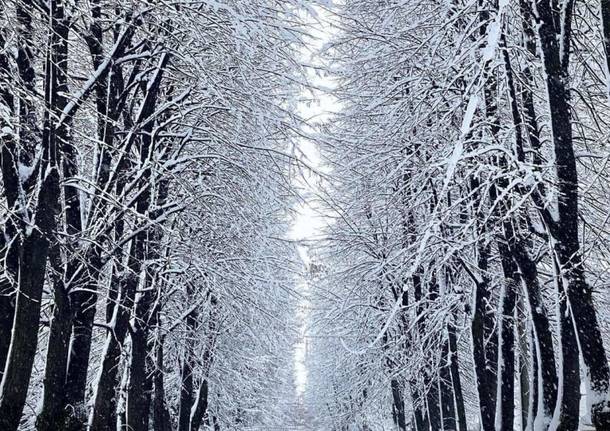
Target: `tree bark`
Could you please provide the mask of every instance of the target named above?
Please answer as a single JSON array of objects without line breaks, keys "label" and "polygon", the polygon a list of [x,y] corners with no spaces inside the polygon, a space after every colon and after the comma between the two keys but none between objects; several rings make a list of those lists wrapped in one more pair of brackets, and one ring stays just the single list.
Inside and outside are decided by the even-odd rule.
[{"label": "tree bark", "polygon": [[129,379],[127,401],[127,428],[134,431],[148,431],[150,411],[150,403],[152,387],[151,370],[148,358],[148,331],[138,328],[131,332],[132,347],[131,354],[131,360],[129,368]]},{"label": "tree bark", "polygon": [[406,421],[404,401],[400,381],[396,379],[391,379],[391,390],[392,394],[395,423],[400,431],[406,431]]},{"label": "tree bark", "polygon": [[181,374],[181,386],[178,423],[178,431],[190,431],[190,413],[194,402],[193,391],[193,376],[194,358],[188,351],[188,347],[183,360]]},{"label": "tree bark", "polygon": [[[49,239],[53,234],[57,225],[56,217],[60,192],[57,153],[57,144],[66,132],[65,127],[56,127],[56,119],[65,105],[65,96],[59,92],[66,73],[67,36],[68,32],[64,20],[64,9],[61,1],[51,0],[50,5],[50,23],[47,52],[45,91],[45,122],[42,139],[43,158],[41,161],[42,167],[39,171],[40,186],[37,205],[33,214],[34,228],[22,226],[18,265],[18,289],[12,331],[12,337],[0,390],[0,428],[9,431],[17,430],[25,403],[33,364],[36,353],[42,293],[45,276],[49,244]],[[26,27],[25,32],[32,31]],[[23,146],[29,141],[24,140]]]},{"label": "tree bark", "polygon": [[529,409],[528,414],[527,429],[534,429],[534,423],[538,412],[539,406],[540,380],[540,368],[538,358],[538,351],[539,351],[534,330],[532,327],[529,338],[531,359],[531,374],[529,400]]},{"label": "tree bark", "polygon": [[430,426],[433,430],[442,430],[442,417],[438,376],[429,376],[426,382],[428,390],[426,397],[427,409]]},{"label": "tree bark", "polygon": [[451,378],[454,392],[458,424],[459,431],[467,431],[467,427],[464,398],[459,368],[459,364],[457,340],[454,323],[450,323],[448,329],[450,362],[451,372]]},{"label": "tree bark", "polygon": [[528,330],[526,309],[521,295],[519,297],[517,311],[517,331],[519,343],[519,368],[520,390],[521,414],[521,430],[525,431],[528,423],[529,407],[529,399],[531,390],[530,383],[530,376],[529,369],[531,358],[530,348],[529,344],[530,334]]},{"label": "tree bark", "polygon": [[448,339],[443,343],[442,354],[442,361],[439,376],[440,396],[441,402],[443,431],[456,431],[457,429],[456,414],[454,396],[454,392],[451,377],[451,357],[449,343]]},{"label": "tree bark", "polygon": [[166,406],[164,379],[164,341],[163,337],[158,335],[157,337],[156,352],[155,356],[156,362],[153,374],[154,391],[153,408],[153,431],[172,431],[170,414]]},{"label": "tree bark", "polygon": [[90,431],[111,431],[116,429],[117,419],[117,389],[119,385],[119,366],[122,348],[129,326],[129,319],[138,283],[139,273],[139,262],[143,255],[141,241],[136,237],[131,246],[130,256],[128,266],[128,273],[123,276],[121,282],[118,306],[114,308],[112,331],[106,337],[106,345],[98,377],[94,399],[94,405],[91,417]]},{"label": "tree bark", "polygon": [[585,280],[584,267],[579,241],[578,210],[578,177],[572,132],[568,65],[570,51],[571,19],[573,11],[573,1],[568,1],[559,17],[553,7],[550,0],[536,0],[536,8],[539,18],[538,33],[546,76],[547,91],[549,104],[557,181],[557,194],[558,218],[550,229],[554,242],[554,247],[564,280],[567,297],[575,325],[580,349],[588,378],[592,399],[592,420],[597,429],[610,429],[610,371],[593,301],[591,288]]},{"label": "tree bark", "polygon": [[496,412],[496,428],[509,430],[514,429],[515,391],[514,383],[515,379],[515,366],[514,317],[516,302],[517,281],[514,279],[518,269],[512,257],[508,247],[505,243],[500,242],[498,245],[501,256],[501,260],[505,282],[503,288],[504,290],[501,303],[501,323],[498,334],[501,358],[498,369],[498,382],[499,386],[498,397],[499,407]]},{"label": "tree bark", "polygon": [[207,344],[202,359],[203,366],[202,375],[202,379],[196,399],[194,401],[189,420],[190,426],[190,431],[198,431],[202,423],[209,425],[209,415],[208,411],[209,407],[208,395],[209,389],[209,372],[212,364],[217,332],[217,300],[211,292],[210,305],[211,309],[208,318],[208,323]]},{"label": "tree bark", "polygon": [[548,319],[541,299],[541,287],[539,283],[537,267],[528,254],[522,243],[516,242],[511,244],[512,253],[520,269],[534,329],[535,351],[540,359],[537,366],[542,378],[541,382],[543,405],[538,407],[537,421],[543,421],[550,420],[553,416],[557,398],[557,387],[558,383],[553,345],[553,339]]},{"label": "tree bark", "polygon": [[[439,364],[434,363],[434,358],[429,358],[428,365],[434,368],[424,370],[424,384],[427,390],[426,398],[427,404],[428,414],[431,429],[438,430],[442,429],[442,410],[440,386],[440,374],[437,368]],[[439,288],[436,277],[436,274],[432,273],[431,278],[427,284],[428,288],[426,302],[433,303],[438,300],[439,294]],[[422,329],[425,329],[427,325],[426,319],[422,319]],[[420,316],[426,313],[427,309],[422,306]],[[427,350],[427,346],[424,345],[424,350]],[[422,333],[421,336],[424,337],[427,335]],[[428,340],[429,343],[435,340]]]},{"label": "tree bark", "polygon": [[560,401],[557,406],[559,422],[558,431],[577,431],[579,426],[580,418],[580,369],[579,352],[571,311],[568,307],[566,293],[563,286],[563,282],[555,258],[553,263],[555,268],[555,278],[557,281],[557,307],[560,332],[558,339],[561,347],[561,352],[560,361],[558,369],[559,373]]},{"label": "tree bark", "polygon": [[[413,403],[415,406],[415,416],[418,426],[418,430],[429,430],[430,426],[430,420],[428,412],[427,400],[421,389],[427,390],[425,383],[425,373],[423,379],[424,381],[420,388],[420,382],[412,382],[413,390],[412,389]],[[418,317],[422,315],[424,309],[422,304],[423,296],[421,274],[421,268],[418,268],[412,278],[414,297],[417,304],[417,311]],[[417,330],[420,336],[423,335],[424,328],[423,324],[423,320],[418,318],[417,321]]]},{"label": "tree bark", "polygon": [[54,431],[63,429],[65,417],[63,390],[65,383],[71,327],[71,310],[67,290],[64,283],[59,244],[53,244],[49,259],[55,275],[53,280],[54,296],[54,306],[49,335],[45,371],[42,409],[36,421],[36,427],[38,431]]},{"label": "tree bark", "polygon": [[474,313],[471,325],[471,330],[473,342],[473,354],[476,376],[477,392],[479,396],[479,400],[482,430],[487,431],[495,431],[494,421],[495,405],[495,387],[490,380],[496,379],[490,372],[488,356],[493,356],[493,351],[486,346],[488,335],[492,332],[494,327],[491,314],[487,309],[487,305],[490,301],[489,281],[485,273],[487,270],[488,264],[489,246],[479,245],[478,266],[483,275],[480,281],[476,282],[475,286]]},{"label": "tree bark", "polygon": [[205,376],[200,386],[197,398],[192,414],[192,418],[190,427],[190,431],[199,431],[200,426],[204,421],[208,423],[208,386],[209,384],[207,376]]}]

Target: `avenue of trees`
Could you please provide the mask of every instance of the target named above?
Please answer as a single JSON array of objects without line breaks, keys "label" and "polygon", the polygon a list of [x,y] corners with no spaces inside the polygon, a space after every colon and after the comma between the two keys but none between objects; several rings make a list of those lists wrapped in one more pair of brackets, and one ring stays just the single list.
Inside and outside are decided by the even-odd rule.
[{"label": "avenue of trees", "polygon": [[281,422],[294,393],[292,372],[296,301],[293,288],[295,249],[284,239],[294,198],[288,178],[299,121],[292,108],[301,91],[303,72],[296,60],[303,32],[298,19],[297,2],[280,0],[179,1],[135,0],[2,0],[0,8],[0,430],[74,430],[193,431],[203,429],[218,430]]},{"label": "avenue of trees", "polygon": [[322,154],[330,177],[320,198],[330,220],[321,245],[312,248],[316,267],[312,279],[310,325],[312,333],[307,400],[326,430],[567,430],[587,429],[610,430],[609,286],[610,128],[610,3],[598,0],[344,0],[331,17],[336,33],[324,53],[340,111],[323,128]]},{"label": "avenue of trees", "polygon": [[[610,428],[610,0],[1,0],[0,9],[0,431],[159,431],[313,429],[321,431],[567,431]],[[331,99],[335,114],[318,116]]]}]

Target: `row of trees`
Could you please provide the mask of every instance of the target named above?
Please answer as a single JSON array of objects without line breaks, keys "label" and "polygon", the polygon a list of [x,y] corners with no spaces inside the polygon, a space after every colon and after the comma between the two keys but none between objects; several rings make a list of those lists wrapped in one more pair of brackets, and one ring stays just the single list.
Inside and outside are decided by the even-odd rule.
[{"label": "row of trees", "polygon": [[0,225],[0,429],[8,431],[19,429],[55,430],[197,430],[204,426],[217,430],[279,421],[292,397],[292,352],[295,303],[292,290],[294,250],[283,239],[293,198],[287,179],[298,120],[291,112],[302,83],[302,67],[295,60],[301,37],[296,2],[279,0],[184,1],[52,0],[8,0],[0,4]]},{"label": "row of trees", "polygon": [[[339,33],[327,50],[330,72],[337,82],[335,96],[343,108],[330,125],[323,150],[334,178],[322,200],[335,215],[316,254],[325,269],[315,276],[311,323],[315,333],[311,357],[309,399],[328,429],[503,430],[576,430],[587,422],[600,431],[610,429],[610,374],[607,355],[608,325],[608,164],[610,5],[594,0],[363,1],[345,0],[333,18]],[[587,393],[581,401],[581,384]]]}]

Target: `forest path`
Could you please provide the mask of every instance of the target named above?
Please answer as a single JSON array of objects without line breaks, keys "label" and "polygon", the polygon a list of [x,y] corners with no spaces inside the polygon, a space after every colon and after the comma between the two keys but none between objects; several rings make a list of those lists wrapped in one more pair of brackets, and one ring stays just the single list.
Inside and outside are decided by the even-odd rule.
[{"label": "forest path", "polygon": [[292,183],[304,199],[295,208],[296,215],[290,234],[291,239],[297,242],[299,253],[303,263],[303,276],[298,283],[297,290],[301,296],[298,309],[299,341],[296,345],[294,353],[296,399],[298,400],[293,409],[295,414],[290,415],[294,421],[277,428],[266,429],[265,431],[281,430],[308,431],[316,431],[320,429],[310,422],[315,415],[307,404],[308,358],[307,340],[308,336],[310,301],[311,290],[309,285],[311,257],[310,252],[321,238],[328,220],[321,210],[319,203],[323,167],[322,158],[316,141],[308,137],[316,134],[317,125],[329,119],[329,114],[337,111],[336,101],[328,93],[327,89],[333,87],[333,83],[329,76],[318,72],[324,68],[321,52],[332,36],[329,27],[331,13],[320,6],[312,6],[316,16],[305,16],[311,36],[305,39],[306,44],[301,51],[302,62],[314,66],[307,71],[312,88],[305,94],[298,108],[299,114],[305,121],[303,128],[303,137],[299,142],[297,150],[302,166],[293,173]]}]

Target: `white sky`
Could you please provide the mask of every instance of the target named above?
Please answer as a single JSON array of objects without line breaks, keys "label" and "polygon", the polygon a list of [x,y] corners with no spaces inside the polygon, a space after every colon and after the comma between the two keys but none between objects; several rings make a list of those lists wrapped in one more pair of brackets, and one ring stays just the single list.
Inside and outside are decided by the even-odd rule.
[{"label": "white sky", "polygon": [[[304,202],[297,206],[295,220],[290,233],[291,239],[305,242],[314,240],[322,235],[322,229],[326,222],[323,216],[316,211],[316,197],[319,181],[315,172],[300,172],[301,177],[293,179],[296,185],[303,191],[305,198]],[[300,330],[301,338],[295,350],[295,380],[297,396],[301,396],[305,390],[307,383],[307,347],[306,343],[308,295],[309,287],[306,280],[300,280],[298,288],[303,295],[299,309]],[[314,9],[319,15],[316,20],[311,19],[310,31],[314,38],[308,40],[309,46],[302,51],[302,60],[316,66],[322,66],[321,60],[318,53],[330,39],[333,33],[329,30],[330,13],[315,5]],[[299,114],[311,124],[328,119],[329,115],[337,110],[337,105],[333,97],[321,90],[314,90],[313,95],[314,100],[308,103],[301,103],[299,107]],[[323,170],[319,151],[316,144],[310,140],[302,139],[299,143],[299,150],[306,164],[316,171]],[[316,73],[311,69],[309,76],[310,82],[315,86],[322,89],[332,88],[333,82],[326,74]],[[304,263],[309,264],[308,249],[304,244],[299,246],[299,252]],[[306,97],[312,97],[308,93]]]}]

